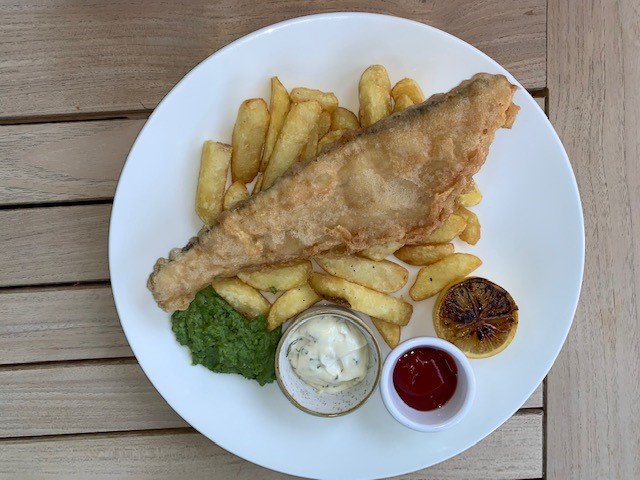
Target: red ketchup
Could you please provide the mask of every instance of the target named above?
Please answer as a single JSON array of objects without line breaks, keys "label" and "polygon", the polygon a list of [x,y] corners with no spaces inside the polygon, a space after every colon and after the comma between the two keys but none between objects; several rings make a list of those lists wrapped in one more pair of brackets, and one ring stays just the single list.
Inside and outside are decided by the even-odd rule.
[{"label": "red ketchup", "polygon": [[458,369],[453,357],[444,351],[429,347],[422,347],[409,350],[398,359],[393,372],[393,381],[395,389],[400,397],[408,406],[421,411],[428,411],[440,408],[452,398],[456,390]]}]

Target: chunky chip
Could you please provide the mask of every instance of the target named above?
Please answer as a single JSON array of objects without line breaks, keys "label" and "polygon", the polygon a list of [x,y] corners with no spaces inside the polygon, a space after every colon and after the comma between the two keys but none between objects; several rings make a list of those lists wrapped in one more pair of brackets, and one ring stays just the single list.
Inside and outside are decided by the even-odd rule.
[{"label": "chunky chip", "polygon": [[259,291],[234,277],[235,278],[217,278],[212,282],[212,286],[216,292],[236,310],[249,319],[253,318],[258,315],[267,315],[270,308],[270,303]]},{"label": "chunky chip", "polygon": [[462,253],[454,253],[433,264],[421,268],[414,284],[410,289],[409,294],[413,300],[417,301],[426,299],[438,293],[450,283],[464,278],[481,265],[482,261],[474,255]]},{"label": "chunky chip", "polygon": [[263,190],[268,188],[286,171],[294,164],[308,141],[312,131],[317,125],[322,109],[319,103],[315,101],[306,101],[308,102],[297,103],[291,106],[279,135],[268,163],[264,172],[262,187]]},{"label": "chunky chip", "polygon": [[433,232],[425,239],[423,243],[428,244],[437,244],[449,242],[459,235],[466,227],[466,220],[462,217],[452,213],[440,226],[440,227]]},{"label": "chunky chip", "polygon": [[267,318],[267,330],[273,330],[282,324],[310,307],[322,298],[306,283],[291,290],[284,292],[272,305]]},{"label": "chunky chip", "polygon": [[408,278],[408,271],[403,267],[395,263],[385,260],[377,261],[355,256],[345,256],[343,257],[318,257],[316,260],[320,267],[330,274],[378,291],[387,293],[396,291],[403,287],[406,283]]},{"label": "chunky chip", "polygon": [[203,145],[197,189],[195,206],[197,213],[206,225],[212,225],[216,218],[223,209],[223,201],[227,179],[227,174],[232,154],[232,147],[226,144],[210,141],[206,141]]},{"label": "chunky chip", "polygon": [[444,243],[446,244],[423,245],[417,245],[405,246],[396,251],[394,255],[402,261],[411,265],[422,266],[429,265],[453,253],[454,253],[454,246],[450,243]]},{"label": "chunky chip", "polygon": [[399,344],[401,335],[401,326],[387,322],[374,317],[371,317],[372,322],[376,328],[390,348],[395,348]]},{"label": "chunky chip", "polygon": [[373,246],[359,252],[358,251],[358,255],[369,259],[378,261],[382,260],[386,258],[397,250],[404,245],[403,243],[394,241],[382,244]]},{"label": "chunky chip", "polygon": [[389,77],[385,68],[380,65],[372,65],[363,72],[359,82],[359,122],[362,127],[367,127],[386,117],[391,114],[391,87]]},{"label": "chunky chip", "polygon": [[413,311],[412,305],[400,299],[362,286],[337,277],[316,273],[312,273],[309,279],[310,286],[322,297],[366,314],[397,325],[404,326],[409,322]]},{"label": "chunky chip", "polygon": [[245,200],[249,198],[249,193],[245,184],[239,181],[238,181],[231,184],[224,196],[223,205],[224,210],[229,210],[236,206],[240,202]]},{"label": "chunky chip", "polygon": [[312,270],[312,263],[308,260],[301,260],[282,265],[262,268],[262,269],[250,272],[239,272],[238,277],[247,284],[260,290],[273,292],[288,290],[300,286],[306,282]]},{"label": "chunky chip", "polygon": [[239,108],[232,136],[232,150],[231,168],[233,181],[239,181],[247,183],[253,180],[260,168],[261,157],[269,123],[269,113],[266,102],[262,99],[250,99],[244,101]]},{"label": "chunky chip", "polygon": [[459,206],[456,210],[456,213],[466,219],[466,225],[464,230],[459,234],[459,238],[467,243],[474,245],[479,241],[481,234],[481,227],[477,215],[473,212],[464,207]]}]

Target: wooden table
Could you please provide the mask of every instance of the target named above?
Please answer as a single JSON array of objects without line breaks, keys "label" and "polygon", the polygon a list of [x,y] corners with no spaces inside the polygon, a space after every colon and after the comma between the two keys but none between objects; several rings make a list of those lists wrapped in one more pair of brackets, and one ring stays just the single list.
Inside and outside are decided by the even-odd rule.
[{"label": "wooden table", "polygon": [[107,230],[112,197],[120,169],[133,140],[157,102],[193,65],[229,42],[260,27],[295,16],[325,11],[375,11],[411,18],[441,28],[477,46],[510,70],[547,110],[568,151],[581,189],[587,232],[587,260],[582,299],[569,339],[542,388],[502,427],[462,455],[404,479],[551,479],[640,478],[639,338],[638,306],[640,259],[640,221],[634,217],[640,209],[640,107],[639,0],[580,0],[384,1],[327,0],[315,6],[309,1],[273,0],[256,5],[251,1],[82,2],[66,0],[0,0],[0,408],[0,478],[280,478],[284,477],[236,458],[199,435],[166,405],[139,368],[122,333],[112,302],[107,264]]}]

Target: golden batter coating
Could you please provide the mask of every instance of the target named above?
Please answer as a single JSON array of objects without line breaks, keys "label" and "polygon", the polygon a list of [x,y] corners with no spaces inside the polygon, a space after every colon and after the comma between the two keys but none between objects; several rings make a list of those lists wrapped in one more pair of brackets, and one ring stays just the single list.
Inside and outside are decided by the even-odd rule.
[{"label": "golden batter coating", "polygon": [[511,103],[516,88],[503,76],[479,73],[447,93],[435,95],[426,101],[390,116],[367,128],[347,133],[341,140],[313,159],[295,166],[269,188],[230,211],[223,212],[215,224],[202,230],[184,249],[158,261],[148,281],[148,286],[160,307],[168,311],[185,309],[198,291],[208,285],[215,276],[235,276],[239,271],[313,256],[322,253],[353,253],[377,244],[398,240],[408,243],[417,243],[436,228],[453,211],[455,199],[483,164],[498,128],[511,126],[519,108]]}]

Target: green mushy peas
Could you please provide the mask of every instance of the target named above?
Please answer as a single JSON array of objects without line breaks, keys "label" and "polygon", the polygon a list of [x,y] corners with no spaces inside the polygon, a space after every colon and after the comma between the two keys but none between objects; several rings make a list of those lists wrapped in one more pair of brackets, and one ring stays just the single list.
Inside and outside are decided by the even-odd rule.
[{"label": "green mushy peas", "polygon": [[266,318],[261,315],[249,320],[235,310],[215,292],[212,287],[208,287],[198,293],[187,309],[183,311],[177,311],[172,314],[172,329],[179,343],[190,348],[193,364],[200,364],[215,372],[224,373],[237,373],[249,379],[254,379],[261,385],[275,381],[275,353],[281,334],[281,328],[268,332],[266,326]]}]

